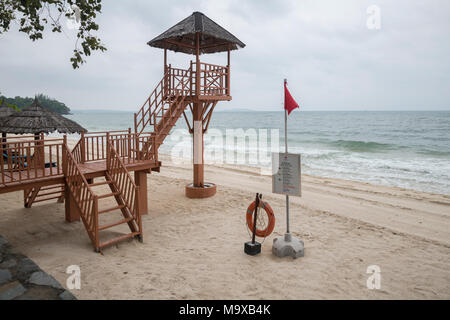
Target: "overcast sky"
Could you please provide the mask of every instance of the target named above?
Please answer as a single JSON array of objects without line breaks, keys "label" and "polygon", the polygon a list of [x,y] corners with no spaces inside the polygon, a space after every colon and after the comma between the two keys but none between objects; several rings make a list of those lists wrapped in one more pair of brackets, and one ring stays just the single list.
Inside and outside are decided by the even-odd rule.
[{"label": "overcast sky", "polygon": [[[147,42],[195,11],[201,11],[229,31],[246,44],[244,49],[232,52],[231,65],[232,101],[219,103],[219,110],[242,108],[261,110],[275,110],[282,105],[282,80],[287,77],[291,93],[305,110],[450,110],[450,0],[389,0],[383,1],[347,0],[343,1],[299,0],[272,1],[226,0],[189,0],[163,1],[131,0],[127,1],[104,1],[102,13],[98,19],[100,30],[98,34],[108,49],[105,53],[94,53],[80,69],[73,70],[69,62],[75,43],[75,31],[65,28],[63,34],[45,33],[44,39],[33,43],[15,25],[9,33],[0,36],[0,92],[7,96],[31,96],[41,92],[64,102],[72,109],[107,109],[135,111],[140,107],[162,77],[163,50],[147,46]],[[367,19],[373,16],[366,11],[370,5],[377,5],[381,11],[381,26],[380,30],[367,28]],[[178,67],[187,68],[192,55],[169,53],[169,62]],[[226,64],[225,53],[200,57],[205,62]]]}]

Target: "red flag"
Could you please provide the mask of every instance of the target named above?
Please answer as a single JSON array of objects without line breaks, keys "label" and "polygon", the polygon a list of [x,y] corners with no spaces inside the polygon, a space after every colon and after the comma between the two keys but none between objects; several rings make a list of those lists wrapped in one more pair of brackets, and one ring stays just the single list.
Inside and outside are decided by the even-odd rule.
[{"label": "red flag", "polygon": [[299,106],[293,98],[287,88],[287,83],[286,79],[284,83],[285,91],[285,100],[284,107],[288,112],[288,116],[291,112],[291,111],[295,109],[295,108],[299,108]]}]

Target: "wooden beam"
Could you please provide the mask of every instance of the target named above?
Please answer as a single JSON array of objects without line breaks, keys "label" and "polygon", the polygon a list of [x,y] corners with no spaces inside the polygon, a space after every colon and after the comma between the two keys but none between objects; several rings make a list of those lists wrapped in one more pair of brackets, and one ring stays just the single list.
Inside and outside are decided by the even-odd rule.
[{"label": "wooden beam", "polygon": [[218,101],[214,101],[214,102],[208,113],[205,118],[205,121],[207,118],[207,122],[205,127],[204,128],[204,133],[206,133],[208,129],[211,118],[212,117],[212,113],[215,107],[216,106]]},{"label": "wooden beam", "polygon": [[140,171],[135,171],[134,173],[134,177],[136,185],[139,186],[138,201],[139,208],[138,209],[141,215],[148,214],[148,200],[147,179],[147,172],[142,170]]},{"label": "wooden beam", "polygon": [[200,47],[201,49],[214,47],[219,46],[226,45],[230,43],[228,42],[220,42],[222,43],[217,43],[204,45]]},{"label": "wooden beam", "polygon": [[186,47],[192,49],[196,49],[196,46],[194,46],[189,44],[174,40],[168,39],[167,40],[163,40],[167,43],[180,46],[182,47]]},{"label": "wooden beam", "polygon": [[189,120],[188,120],[186,115],[185,112],[186,111],[183,111],[183,115],[185,120],[188,127],[189,133],[191,133],[192,135],[193,131],[193,130],[190,125]]}]

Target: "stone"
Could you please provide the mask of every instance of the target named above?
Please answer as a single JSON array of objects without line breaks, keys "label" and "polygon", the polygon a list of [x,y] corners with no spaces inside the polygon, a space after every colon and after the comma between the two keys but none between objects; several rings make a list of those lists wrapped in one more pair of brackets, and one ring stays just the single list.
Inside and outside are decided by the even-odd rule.
[{"label": "stone", "polygon": [[0,237],[0,252],[4,252],[7,249],[8,245],[7,241],[2,237]]},{"label": "stone", "polygon": [[4,270],[0,269],[0,285],[10,281],[12,278],[12,276],[9,270]]},{"label": "stone", "polygon": [[63,300],[76,300],[76,297],[70,292],[66,290],[60,294],[59,297]]},{"label": "stone", "polygon": [[0,300],[11,300],[22,295],[26,292],[26,289],[17,281],[16,281],[0,286]]},{"label": "stone", "polygon": [[27,288],[27,292],[18,298],[15,299],[20,300],[60,300],[59,294],[62,291],[51,287],[43,286],[32,286],[29,288]]},{"label": "stone", "polygon": [[1,263],[0,264],[0,269],[7,269],[15,267],[17,264],[16,260],[12,258],[11,258],[7,260],[6,260]]},{"label": "stone", "polygon": [[58,289],[63,289],[63,288],[58,281],[48,274],[42,271],[37,271],[32,274],[28,281],[29,283],[37,285],[46,286],[52,287]]},{"label": "stone", "polygon": [[19,280],[24,281],[25,281],[29,278],[29,274],[34,273],[32,272],[40,271],[40,269],[31,259],[27,258],[22,258],[18,263],[17,269],[18,273]]}]

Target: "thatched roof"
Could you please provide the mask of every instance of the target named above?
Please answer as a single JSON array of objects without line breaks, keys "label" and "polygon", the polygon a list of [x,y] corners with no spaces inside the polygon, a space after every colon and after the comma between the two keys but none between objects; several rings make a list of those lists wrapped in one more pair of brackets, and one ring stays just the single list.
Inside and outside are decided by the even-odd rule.
[{"label": "thatched roof", "polygon": [[26,134],[49,133],[57,131],[61,133],[79,133],[83,131],[87,131],[75,122],[41,106],[36,98],[33,103],[28,107],[19,112],[16,112],[4,119],[0,124],[0,132],[4,133],[21,134]]},{"label": "thatched roof", "polygon": [[195,44],[196,46],[196,33],[200,33],[200,54],[221,52],[229,50],[236,50],[239,48],[244,48],[245,44],[238,39],[233,35],[209,18],[200,12],[194,12],[192,15],[186,18],[152,40],[148,42],[148,45],[159,48],[165,48],[177,52],[181,52],[189,54],[196,54]]}]

